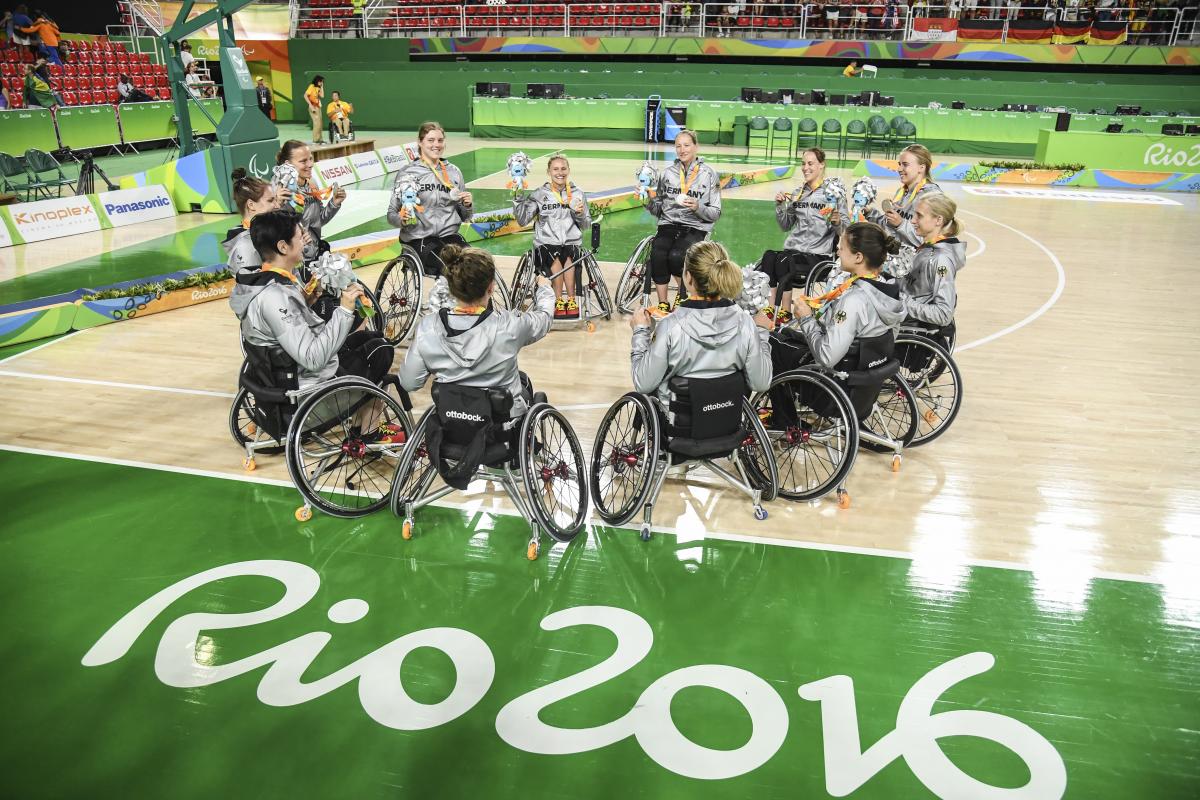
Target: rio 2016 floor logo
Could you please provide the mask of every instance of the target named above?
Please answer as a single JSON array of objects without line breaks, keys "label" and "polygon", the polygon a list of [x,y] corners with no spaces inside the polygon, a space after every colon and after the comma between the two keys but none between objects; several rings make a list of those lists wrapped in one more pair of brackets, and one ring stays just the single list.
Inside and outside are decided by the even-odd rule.
[{"label": "rio 2016 floor logo", "polygon": [[[241,628],[277,620],[307,605],[321,587],[318,573],[304,564],[260,559],[213,568],[175,583],[139,604],[107,630],[81,660],[85,667],[98,667],[121,659],[150,624],[172,603],[205,584],[236,577],[265,576],[284,584],[285,595],[271,607],[247,613],[190,613],[171,621],[160,639],[154,663],[156,677],[165,684],[183,689],[211,685],[265,667],[256,695],[266,705],[284,707],[308,702],[357,679],[361,708],[378,724],[404,731],[433,729],[468,713],[489,691],[495,675],[495,661],[489,646],[471,631],[448,627],[429,628],[403,635],[326,677],[305,684],[301,677],[333,637],[329,632],[313,631],[234,662],[215,666],[198,663],[195,655],[202,632]],[[707,663],[674,670],[651,683],[627,712],[609,723],[574,730],[545,724],[538,716],[543,708],[620,676],[645,658],[653,647],[653,630],[643,618],[627,610],[606,606],[578,606],[554,612],[540,622],[550,632],[581,625],[604,627],[617,637],[617,651],[599,664],[516,697],[502,708],[495,721],[496,732],[509,746],[532,753],[550,755],[590,752],[633,736],[647,756],[665,769],[694,779],[721,780],[749,773],[773,758],[787,737],[789,719],[783,699],[764,679],[744,669]],[[995,666],[993,655],[979,651],[950,660],[920,677],[901,701],[894,729],[863,751],[860,739],[853,680],[841,674],[798,686],[799,697],[821,704],[826,790],[833,796],[848,796],[896,759],[902,757],[916,778],[938,797],[1019,800],[1061,798],[1067,785],[1065,765],[1054,746],[1025,723],[997,713],[972,709],[933,712],[933,704],[950,688]],[[698,685],[724,692],[741,704],[753,724],[749,740],[734,750],[717,750],[697,745],[679,732],[671,717],[671,702],[679,691]],[[941,751],[937,740],[948,736],[982,738],[1009,749],[1025,763],[1031,778],[1020,788],[994,787],[963,772]],[[448,696],[434,704],[417,703],[400,685],[400,666],[409,652],[424,647],[439,649],[453,662],[457,678]],[[366,601],[350,598],[333,603],[326,616],[337,625],[358,622],[369,612]]]}]

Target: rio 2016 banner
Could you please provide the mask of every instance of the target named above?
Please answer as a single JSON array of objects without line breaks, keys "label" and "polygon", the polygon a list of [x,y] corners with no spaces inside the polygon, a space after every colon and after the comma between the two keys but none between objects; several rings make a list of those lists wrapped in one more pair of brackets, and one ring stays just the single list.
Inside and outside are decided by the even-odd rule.
[{"label": "rio 2016 banner", "polygon": [[175,216],[175,211],[170,197],[163,186],[157,185],[82,196],[64,197],[0,207],[0,246],[10,246],[92,232]]}]

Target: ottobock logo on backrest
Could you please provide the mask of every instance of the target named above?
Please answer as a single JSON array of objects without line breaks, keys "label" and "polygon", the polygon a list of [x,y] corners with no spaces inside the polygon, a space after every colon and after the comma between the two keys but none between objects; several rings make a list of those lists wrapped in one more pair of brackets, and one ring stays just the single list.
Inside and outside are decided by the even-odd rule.
[{"label": "ottobock logo on backrest", "polygon": [[709,412],[719,410],[725,408],[730,408],[734,406],[734,402],[731,400],[721,402],[719,403],[713,403],[703,406],[701,410],[704,412]]},{"label": "ottobock logo on backrest", "polygon": [[448,419],[455,419],[472,422],[485,422],[484,417],[466,412],[455,410],[451,410],[444,413]]}]

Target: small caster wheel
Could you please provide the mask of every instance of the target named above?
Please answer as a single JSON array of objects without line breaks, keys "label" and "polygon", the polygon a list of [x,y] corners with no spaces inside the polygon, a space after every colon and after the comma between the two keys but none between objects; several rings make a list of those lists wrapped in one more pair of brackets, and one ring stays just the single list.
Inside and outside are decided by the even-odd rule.
[{"label": "small caster wheel", "polygon": [[533,539],[528,542],[526,556],[528,561],[533,561],[537,560],[540,554],[540,540]]},{"label": "small caster wheel", "polygon": [[256,424],[252,423],[248,423],[245,430],[246,435],[250,436],[254,436],[257,432],[257,428]]},{"label": "small caster wheel", "polygon": [[899,472],[901,468],[901,464],[902,458],[900,454],[896,454],[892,456],[891,467],[891,471],[895,473]]},{"label": "small caster wheel", "polygon": [[303,522],[311,520],[312,516],[312,510],[310,506],[305,505],[295,510],[295,517],[298,521]]},{"label": "small caster wheel", "polygon": [[641,541],[645,542],[650,541],[651,537],[651,530],[649,526],[643,525],[640,530],[640,537]]},{"label": "small caster wheel", "polygon": [[931,409],[926,411],[923,415],[924,421],[931,426],[936,426],[938,418],[935,412]]},{"label": "small caster wheel", "polygon": [[756,520],[761,521],[767,519],[769,513],[763,507],[759,505],[754,507],[754,516]]},{"label": "small caster wheel", "polygon": [[849,493],[844,490],[838,490],[837,495],[837,501],[839,509],[848,509],[851,505],[851,499]]},{"label": "small caster wheel", "polygon": [[585,328],[588,333],[593,333],[596,331],[596,327],[595,323],[589,320],[586,324]]},{"label": "small caster wheel", "polygon": [[256,469],[256,460],[252,457],[245,457],[243,461],[243,466],[245,471],[251,472]]},{"label": "small caster wheel", "polygon": [[402,524],[402,538],[406,540],[411,540],[413,536],[414,528],[413,520],[406,518]]}]

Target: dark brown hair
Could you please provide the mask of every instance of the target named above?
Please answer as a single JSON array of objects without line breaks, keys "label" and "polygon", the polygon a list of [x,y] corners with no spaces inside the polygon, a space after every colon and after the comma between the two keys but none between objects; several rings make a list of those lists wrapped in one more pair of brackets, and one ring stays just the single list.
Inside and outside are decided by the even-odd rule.
[{"label": "dark brown hair", "polygon": [[844,233],[850,252],[862,254],[869,268],[876,271],[881,267],[889,254],[897,254],[900,249],[900,241],[886,232],[878,224],[867,222],[849,224]]},{"label": "dark brown hair", "polygon": [[441,124],[441,123],[434,121],[428,121],[421,124],[417,132],[418,142],[422,141],[428,133],[434,130],[441,130],[445,135],[445,130]]},{"label": "dark brown hair", "polygon": [[448,245],[440,251],[440,257],[445,266],[445,274],[450,293],[457,299],[464,302],[472,302],[482,299],[495,279],[496,269],[492,255],[487,251],[476,247]]},{"label": "dark brown hair", "polygon": [[801,154],[812,152],[817,159],[819,163],[824,164],[826,163],[826,154],[823,149],[814,146],[804,149]]},{"label": "dark brown hair", "polygon": [[231,175],[233,183],[233,198],[239,213],[245,216],[247,203],[252,200],[257,201],[271,188],[270,184],[256,177],[248,175],[246,169],[239,167],[234,170]]},{"label": "dark brown hair", "polygon": [[289,161],[296,150],[303,147],[308,147],[305,143],[295,139],[285,141],[277,155],[276,161],[277,165],[281,165]]}]

